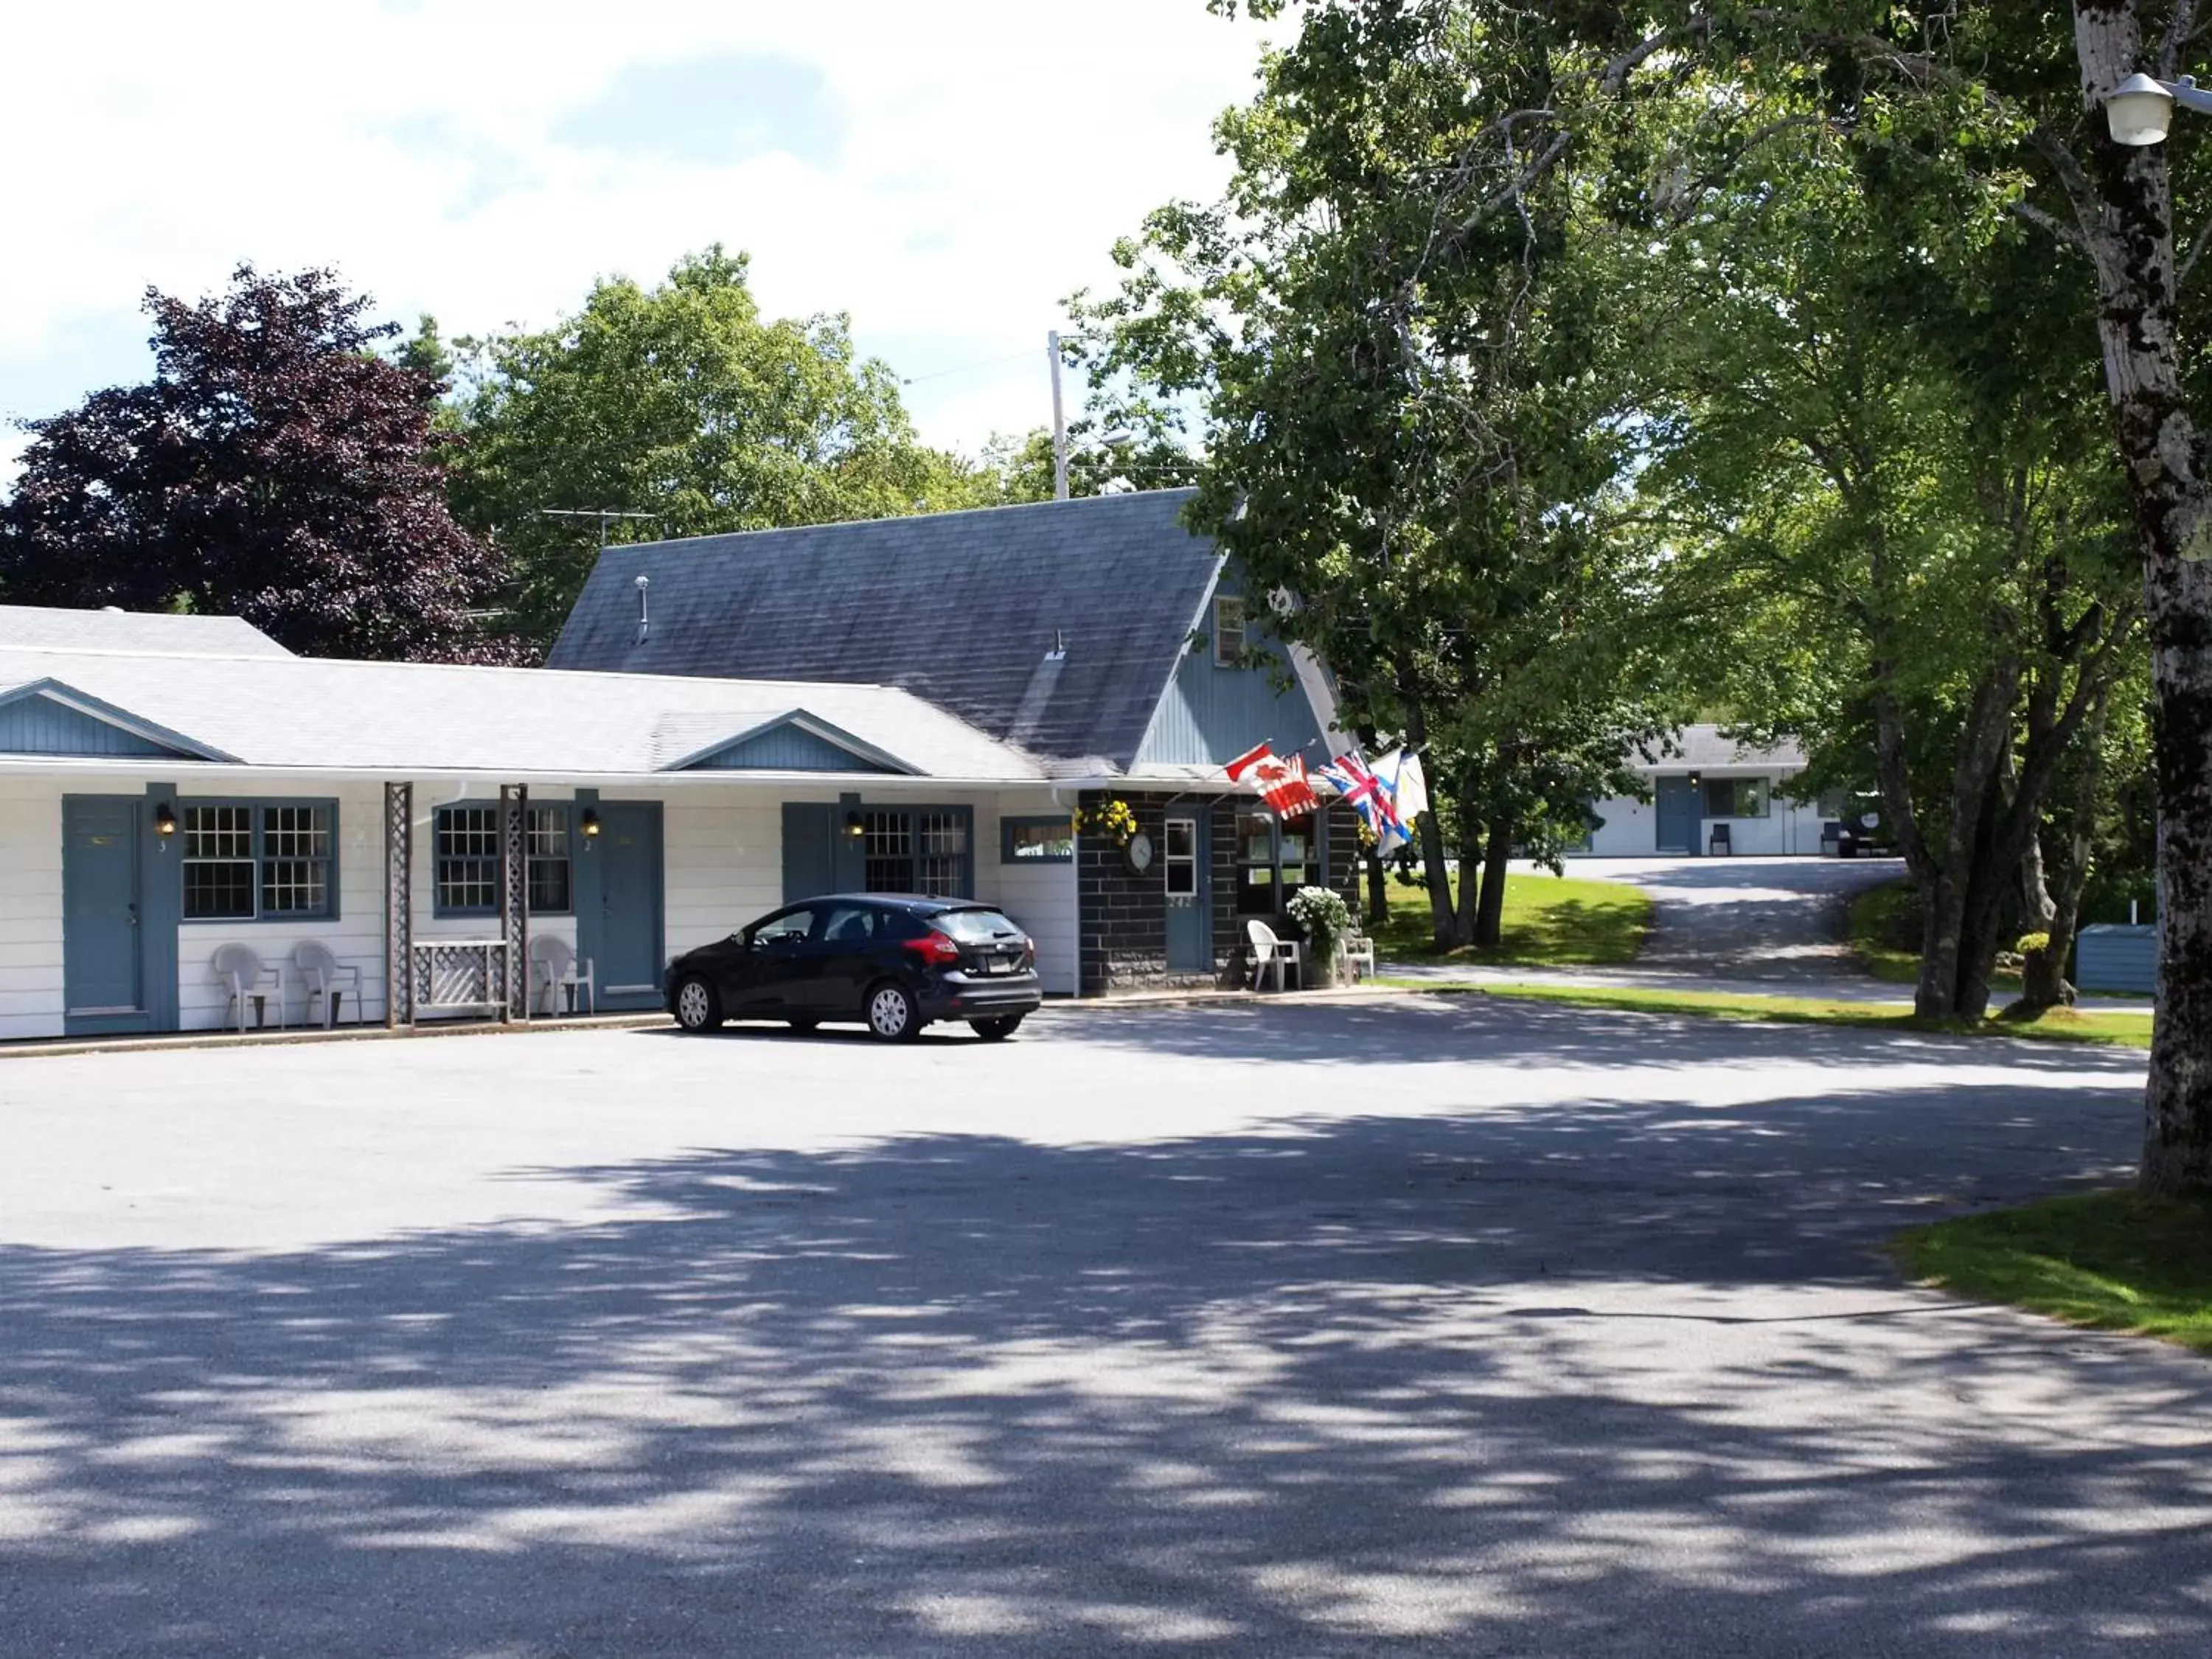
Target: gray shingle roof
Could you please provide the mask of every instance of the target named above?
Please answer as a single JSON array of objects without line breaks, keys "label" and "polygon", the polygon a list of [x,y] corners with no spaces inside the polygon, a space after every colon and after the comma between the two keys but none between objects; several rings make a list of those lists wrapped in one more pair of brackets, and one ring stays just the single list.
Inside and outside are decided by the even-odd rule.
[{"label": "gray shingle roof", "polygon": [[289,656],[284,647],[241,618],[11,605],[0,605],[0,647],[239,656]]},{"label": "gray shingle roof", "polygon": [[[1179,515],[1193,492],[1171,490],[621,546],[603,552],[549,659],[553,668],[890,683],[933,702],[996,736],[1054,759],[1097,757],[1125,768],[1133,757],[1219,562],[1211,542],[1182,528]],[[639,641],[637,575],[648,576],[649,632]],[[1065,639],[1066,660],[1045,665],[1056,639]]]},{"label": "gray shingle roof", "polygon": [[1722,734],[1722,727],[1712,724],[1692,724],[1680,728],[1673,746],[1680,752],[1670,755],[1656,745],[1644,756],[1643,770],[1717,769],[1768,768],[1802,769],[1806,760],[1802,745],[1792,738],[1771,747],[1744,744]]},{"label": "gray shingle roof", "polygon": [[664,771],[713,744],[802,710],[931,777],[1019,781],[1044,777],[1037,762],[904,691],[883,686],[805,684],[301,658],[29,650],[0,646],[0,693],[48,680],[200,746],[250,766],[407,775],[411,772],[467,772],[491,775],[633,775]]}]

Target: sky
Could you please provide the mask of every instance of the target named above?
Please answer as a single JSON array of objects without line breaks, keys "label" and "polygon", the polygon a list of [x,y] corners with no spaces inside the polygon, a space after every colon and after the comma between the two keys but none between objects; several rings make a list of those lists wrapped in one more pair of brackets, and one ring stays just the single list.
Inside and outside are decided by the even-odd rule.
[{"label": "sky", "polygon": [[684,252],[716,241],[751,253],[754,287],[771,315],[849,313],[860,349],[892,364],[925,440],[972,453],[994,432],[1023,432],[1050,418],[1045,338],[1070,291],[1111,285],[1110,246],[1163,201],[1215,194],[1227,174],[1210,138],[1214,115],[1249,95],[1264,36],[1253,24],[1210,16],[1202,0],[77,0],[9,8],[0,154],[8,157],[9,256],[0,263],[0,484],[11,476],[24,439],[12,421],[62,410],[95,388],[143,379],[151,368],[140,302],[148,286],[192,298],[219,291],[241,260],[270,271],[330,265],[396,321],[434,313],[447,335],[551,324],[605,274],[654,281]]}]

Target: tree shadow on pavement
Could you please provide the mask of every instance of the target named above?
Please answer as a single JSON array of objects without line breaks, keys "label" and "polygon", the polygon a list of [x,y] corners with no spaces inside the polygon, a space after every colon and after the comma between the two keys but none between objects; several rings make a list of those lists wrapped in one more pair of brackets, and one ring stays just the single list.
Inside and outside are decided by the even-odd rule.
[{"label": "tree shadow on pavement", "polygon": [[[535,1656],[1035,1652],[2202,1654],[2209,1622],[2212,1370],[2193,1358],[1952,1304],[1902,1287],[1875,1251],[1890,1225],[2017,1180],[2107,1178],[2109,1113],[2128,1110],[2125,1073],[2078,1055],[2112,1080],[2087,1107],[2063,1091],[1890,1086],[1698,1115],[1671,1103],[1591,1098],[1583,1110],[1285,1119],[1260,1132],[1103,1147],[924,1133],[817,1152],[726,1151],[554,1173],[621,1200],[620,1219],[589,1225],[465,1228],[290,1254],[0,1250],[0,1648],[12,1654]],[[1976,1182],[1929,1167],[1913,1124],[1937,1109],[1992,1150]],[[1181,1041],[1174,1010],[1152,1012],[1152,1038]]]}]

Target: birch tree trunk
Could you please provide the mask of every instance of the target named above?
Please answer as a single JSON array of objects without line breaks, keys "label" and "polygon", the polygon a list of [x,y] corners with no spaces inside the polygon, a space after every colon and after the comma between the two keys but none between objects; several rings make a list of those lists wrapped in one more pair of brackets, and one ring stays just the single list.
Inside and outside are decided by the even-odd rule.
[{"label": "birch tree trunk", "polygon": [[2154,763],[2158,786],[2159,978],[2140,1180],[2145,1190],[2168,1194],[2212,1190],[2212,487],[2208,487],[2206,446],[2182,392],[2170,180],[2164,146],[2119,147],[2104,131],[2101,98],[2144,63],[2144,41],[2136,0],[2074,0],[2075,35],[2083,94],[2094,130],[2089,169],[2057,143],[2041,143],[2066,186],[2100,277],[2099,327],[2119,447],[2129,476],[2142,556],[2155,698]]}]

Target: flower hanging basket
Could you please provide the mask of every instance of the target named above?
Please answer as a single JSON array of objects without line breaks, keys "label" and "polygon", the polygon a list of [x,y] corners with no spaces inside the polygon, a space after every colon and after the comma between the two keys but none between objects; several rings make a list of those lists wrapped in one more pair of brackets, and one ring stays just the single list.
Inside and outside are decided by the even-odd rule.
[{"label": "flower hanging basket", "polygon": [[1079,833],[1110,841],[1118,847],[1126,848],[1139,830],[1135,812],[1126,801],[1114,798],[1097,807],[1079,811],[1075,815],[1075,826]]}]

